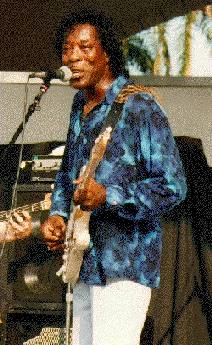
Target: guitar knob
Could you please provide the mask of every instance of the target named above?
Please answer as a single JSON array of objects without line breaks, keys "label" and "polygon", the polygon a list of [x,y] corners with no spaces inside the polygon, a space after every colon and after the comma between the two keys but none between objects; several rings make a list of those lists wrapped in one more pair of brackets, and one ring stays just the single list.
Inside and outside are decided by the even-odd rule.
[{"label": "guitar knob", "polygon": [[63,274],[64,270],[63,265],[56,273],[57,276],[61,276]]}]

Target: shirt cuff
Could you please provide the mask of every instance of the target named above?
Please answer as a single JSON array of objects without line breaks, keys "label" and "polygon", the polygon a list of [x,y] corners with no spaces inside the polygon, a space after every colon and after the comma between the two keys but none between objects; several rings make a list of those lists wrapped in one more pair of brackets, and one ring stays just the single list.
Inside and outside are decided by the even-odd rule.
[{"label": "shirt cuff", "polygon": [[65,212],[57,211],[50,211],[49,214],[49,216],[53,216],[56,215],[60,216],[65,220],[63,221],[67,221],[69,219],[69,215]]}]

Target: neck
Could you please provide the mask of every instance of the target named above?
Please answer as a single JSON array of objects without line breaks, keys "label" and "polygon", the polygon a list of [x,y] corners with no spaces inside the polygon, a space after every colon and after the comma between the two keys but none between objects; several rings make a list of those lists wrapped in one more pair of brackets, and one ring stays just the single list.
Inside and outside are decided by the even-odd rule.
[{"label": "neck", "polygon": [[113,74],[110,74],[108,75],[92,87],[85,90],[86,100],[87,98],[87,103],[96,103],[96,104],[102,101],[102,99],[104,99],[106,92],[111,85],[115,78],[111,75]]}]

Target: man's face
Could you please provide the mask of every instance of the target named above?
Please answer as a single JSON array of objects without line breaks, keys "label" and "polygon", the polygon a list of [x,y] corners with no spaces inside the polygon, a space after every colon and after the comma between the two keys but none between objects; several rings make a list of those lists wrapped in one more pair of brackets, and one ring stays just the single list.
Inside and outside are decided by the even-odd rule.
[{"label": "man's face", "polygon": [[75,88],[80,89],[86,89],[94,87],[99,84],[103,81],[105,76],[109,71],[108,57],[101,45],[99,38],[98,33],[95,27],[91,25],[86,23],[87,24],[81,24],[74,26],[71,30],[67,35],[63,47],[63,54],[62,58],[63,64],[68,66],[71,69],[72,73],[71,85]]}]

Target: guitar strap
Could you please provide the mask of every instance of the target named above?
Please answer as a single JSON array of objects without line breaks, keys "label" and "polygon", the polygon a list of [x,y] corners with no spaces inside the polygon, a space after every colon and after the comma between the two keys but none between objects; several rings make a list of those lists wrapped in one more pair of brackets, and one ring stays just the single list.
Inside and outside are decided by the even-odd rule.
[{"label": "guitar strap", "polygon": [[114,101],[109,112],[107,117],[102,127],[101,132],[102,133],[107,129],[105,128],[111,127],[113,132],[117,123],[120,117],[123,107],[124,103],[119,103],[115,101]]},{"label": "guitar strap", "polygon": [[[130,84],[126,85],[126,83],[120,92],[117,96],[115,100],[112,104],[111,108],[105,121],[100,132],[101,133],[103,133],[106,129],[107,127],[111,127],[113,131],[120,117],[124,104],[128,97],[129,93],[128,91],[130,86],[133,86]],[[126,96],[127,94],[127,98]]]},{"label": "guitar strap", "polygon": [[103,133],[107,127],[111,127],[113,131],[118,121],[123,108],[124,104],[128,99],[128,97],[137,93],[141,93],[142,92],[151,94],[156,97],[155,91],[142,85],[130,83],[131,84],[125,84],[113,103],[107,117],[105,122],[101,130],[101,133]]}]

